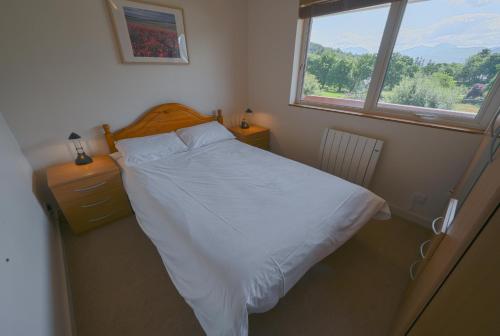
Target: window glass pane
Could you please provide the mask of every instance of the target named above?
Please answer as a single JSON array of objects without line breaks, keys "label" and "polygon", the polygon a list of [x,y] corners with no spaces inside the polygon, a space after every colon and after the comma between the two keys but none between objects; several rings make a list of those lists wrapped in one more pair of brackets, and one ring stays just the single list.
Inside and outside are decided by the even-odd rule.
[{"label": "window glass pane", "polygon": [[313,18],[310,34],[310,42],[308,47],[306,71],[304,78],[303,95],[302,99],[306,101],[321,103],[343,105],[350,105],[362,107],[367,94],[368,89],[386,22],[390,6],[385,5],[319,17]]},{"label": "window glass pane", "polygon": [[386,107],[395,104],[406,105],[399,108],[419,112],[417,107],[440,109],[444,113],[456,111],[465,116],[475,116],[479,110],[493,84],[500,69],[500,0],[432,0],[410,2],[407,7],[386,76],[380,99],[384,104],[378,104]]}]

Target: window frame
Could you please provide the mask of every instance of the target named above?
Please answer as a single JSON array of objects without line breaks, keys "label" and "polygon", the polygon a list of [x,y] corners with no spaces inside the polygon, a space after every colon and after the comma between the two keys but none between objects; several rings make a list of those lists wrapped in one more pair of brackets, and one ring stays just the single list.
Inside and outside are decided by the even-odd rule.
[{"label": "window frame", "polygon": [[428,124],[439,126],[469,129],[480,131],[486,129],[500,106],[500,74],[497,78],[492,88],[475,116],[465,112],[386,103],[379,101],[386,75],[409,0],[402,0],[391,3],[370,83],[366,97],[361,107],[347,103],[353,99],[335,98],[339,103],[323,103],[307,101],[302,98],[305,72],[307,65],[307,59],[312,23],[314,18],[298,19],[296,40],[295,57],[290,104],[294,105],[318,108],[374,117],[381,117],[381,119],[393,119],[404,122]]}]

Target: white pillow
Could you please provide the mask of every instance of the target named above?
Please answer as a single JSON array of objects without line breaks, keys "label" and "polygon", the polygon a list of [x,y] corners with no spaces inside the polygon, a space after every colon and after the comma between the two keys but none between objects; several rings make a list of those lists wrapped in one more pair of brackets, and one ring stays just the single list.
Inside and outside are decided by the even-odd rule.
[{"label": "white pillow", "polygon": [[199,125],[186,128],[180,129],[176,131],[178,135],[185,144],[191,149],[193,149],[208,145],[217,142],[225,140],[234,139],[234,135],[230,132],[222,125],[216,121],[206,123]]},{"label": "white pillow", "polygon": [[133,138],[116,141],[115,145],[118,151],[124,156],[126,166],[131,166],[159,159],[165,158],[173,154],[186,151],[189,149],[180,139],[175,132],[171,132],[157,135]]}]

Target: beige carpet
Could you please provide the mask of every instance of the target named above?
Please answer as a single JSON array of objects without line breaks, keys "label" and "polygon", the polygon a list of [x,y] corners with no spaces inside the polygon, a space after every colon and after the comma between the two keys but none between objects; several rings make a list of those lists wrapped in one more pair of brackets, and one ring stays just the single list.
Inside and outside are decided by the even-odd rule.
[{"label": "beige carpet", "polygon": [[[371,221],[355,237],[326,259],[311,269],[295,287],[269,313],[250,315],[250,335],[331,335],[342,336],[371,335],[386,335],[397,306],[408,280],[408,266],[417,255],[418,244],[430,235],[429,231],[398,218],[387,221]],[[73,236],[64,225],[62,229],[68,266],[75,321],[78,336],[112,336],[145,335],[152,336],[203,335],[202,330],[188,305],[182,299],[171,282],[154,247],[138,227],[134,216],[80,236]]]}]

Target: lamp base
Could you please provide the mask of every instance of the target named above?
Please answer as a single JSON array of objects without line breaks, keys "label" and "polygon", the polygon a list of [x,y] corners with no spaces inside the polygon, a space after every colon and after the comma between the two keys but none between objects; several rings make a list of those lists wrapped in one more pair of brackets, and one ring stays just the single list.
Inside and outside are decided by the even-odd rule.
[{"label": "lamp base", "polygon": [[79,153],[77,157],[75,160],[75,164],[78,165],[84,165],[92,163],[93,161],[91,157],[84,153],[80,154]]},{"label": "lamp base", "polygon": [[251,126],[249,124],[246,120],[242,120],[240,124],[240,128],[243,129],[247,129]]}]

